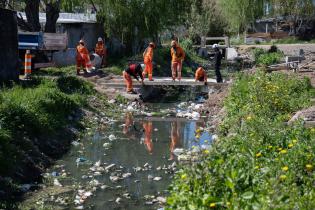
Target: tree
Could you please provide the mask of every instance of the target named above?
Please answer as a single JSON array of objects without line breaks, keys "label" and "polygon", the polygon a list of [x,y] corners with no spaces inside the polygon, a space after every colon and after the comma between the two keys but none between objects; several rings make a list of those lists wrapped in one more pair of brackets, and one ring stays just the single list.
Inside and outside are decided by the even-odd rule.
[{"label": "tree", "polygon": [[225,18],[228,23],[228,28],[230,32],[235,32],[237,33],[246,32],[247,30],[248,25],[254,21],[258,18],[262,17],[264,14],[264,6],[265,0],[220,0],[220,6],[222,9]]},{"label": "tree", "polygon": [[191,10],[188,18],[187,23],[191,37],[200,36],[219,36],[225,33],[226,22],[222,13],[222,11],[218,4],[218,0],[194,0],[191,4]]},{"label": "tree", "polygon": [[46,17],[45,32],[52,33],[56,33],[56,24],[59,17],[60,10],[61,0],[45,0],[44,2],[46,6]]},{"label": "tree", "polygon": [[270,0],[270,3],[271,1],[273,7],[272,11],[274,16],[280,16],[285,17],[290,24],[290,34],[294,35],[298,35],[301,31],[300,30],[304,22],[307,21],[314,15],[315,7],[312,0]]},{"label": "tree", "polygon": [[153,40],[158,40],[158,33],[165,29],[175,25],[179,25],[184,23],[184,19],[189,9],[189,5],[190,1],[176,0],[103,0],[95,0],[96,4],[99,5],[98,20],[104,24],[107,34],[118,37],[127,44],[127,48],[130,52],[133,48],[133,54],[140,50],[139,46],[144,38],[149,38]]},{"label": "tree", "polygon": [[29,30],[33,32],[37,32],[41,30],[41,26],[39,20],[39,10],[40,0],[25,0],[25,5],[26,3],[25,9],[25,13],[26,15],[29,28]]}]

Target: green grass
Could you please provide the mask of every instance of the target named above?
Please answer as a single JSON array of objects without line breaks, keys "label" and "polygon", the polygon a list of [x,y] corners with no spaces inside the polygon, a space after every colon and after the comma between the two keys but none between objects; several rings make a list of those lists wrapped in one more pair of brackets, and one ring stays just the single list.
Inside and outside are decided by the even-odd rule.
[{"label": "green grass", "polygon": [[310,105],[311,86],[309,80],[305,79],[300,80],[286,75],[278,74],[266,74],[261,71],[253,75],[240,74],[236,79],[225,102],[226,115],[220,127],[220,138],[209,151],[204,151],[201,162],[185,167],[177,173],[170,190],[171,195],[167,199],[167,209],[188,209],[192,210],[219,209],[315,209],[315,190],[313,185],[315,176],[314,165],[315,158],[314,154],[315,148],[315,129],[307,129],[299,120],[289,127],[285,123],[295,111]]},{"label": "green grass", "polygon": [[[16,190],[15,187],[19,182],[15,175],[16,171],[23,173],[20,169],[27,168],[34,170],[33,174],[40,173],[40,168],[47,166],[47,162],[50,162],[49,158],[55,158],[55,154],[59,154],[67,145],[71,137],[66,135],[65,128],[70,125],[75,126],[81,123],[78,121],[72,121],[69,116],[73,118],[82,107],[88,107],[88,97],[94,93],[91,85],[75,77],[69,76],[57,78],[53,80],[45,79],[35,79],[26,84],[16,85],[10,88],[2,88],[0,95],[0,177],[11,177],[11,183],[5,183],[6,187],[1,190],[7,191],[8,195]],[[58,145],[58,151],[51,151],[51,145]],[[0,202],[0,209],[4,205]],[[60,139],[62,135],[65,139]]]}]

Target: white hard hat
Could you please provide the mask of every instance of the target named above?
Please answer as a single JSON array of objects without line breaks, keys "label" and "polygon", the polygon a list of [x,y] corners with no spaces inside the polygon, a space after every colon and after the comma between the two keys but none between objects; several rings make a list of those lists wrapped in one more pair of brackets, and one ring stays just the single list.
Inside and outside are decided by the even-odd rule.
[{"label": "white hard hat", "polygon": [[104,41],[103,40],[100,36],[98,39],[98,42]]},{"label": "white hard hat", "polygon": [[218,44],[213,44],[212,48],[214,48],[212,49],[218,48]]}]

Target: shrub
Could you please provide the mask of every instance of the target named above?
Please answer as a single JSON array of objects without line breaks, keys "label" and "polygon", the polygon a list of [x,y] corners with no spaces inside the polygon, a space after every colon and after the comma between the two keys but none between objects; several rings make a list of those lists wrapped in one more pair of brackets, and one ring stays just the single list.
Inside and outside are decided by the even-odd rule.
[{"label": "shrub", "polygon": [[275,52],[273,53],[269,53],[260,55],[256,63],[264,66],[268,66],[270,65],[279,63],[283,57],[283,54],[281,53]]},{"label": "shrub", "polygon": [[[315,129],[305,128],[302,123],[298,122],[288,127],[284,122],[288,120],[293,112],[309,105],[309,81],[302,80],[279,74],[266,74],[259,72],[254,75],[239,75],[231,89],[230,93],[225,102],[225,107],[227,114],[222,124],[220,140],[215,142],[209,152],[204,152],[202,161],[192,166],[183,167],[176,175],[170,190],[171,194],[167,200],[167,209],[237,209],[315,209],[314,171]],[[234,135],[225,135],[229,133]]]}]

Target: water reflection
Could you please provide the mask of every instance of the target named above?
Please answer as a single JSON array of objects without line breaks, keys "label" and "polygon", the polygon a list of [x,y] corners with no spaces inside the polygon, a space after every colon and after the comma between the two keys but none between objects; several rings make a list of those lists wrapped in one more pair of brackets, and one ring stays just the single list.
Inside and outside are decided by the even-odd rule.
[{"label": "water reflection", "polygon": [[175,148],[180,147],[181,143],[180,132],[180,123],[177,121],[173,122],[171,122],[171,134],[170,151],[170,160],[173,160],[174,158],[173,152]]},{"label": "water reflection", "polygon": [[169,143],[169,152],[170,150],[169,160],[174,160],[173,151],[177,148],[183,147],[187,149],[190,149],[196,146],[206,148],[210,145],[211,141],[211,136],[208,132],[204,131],[206,124],[204,120],[196,121],[189,121],[184,119],[174,118],[161,118],[149,117],[145,118],[137,117],[135,118],[131,113],[127,112],[125,116],[123,127],[123,131],[122,132],[126,138],[136,140],[140,140],[140,143],[143,144],[145,149],[149,155],[153,155],[154,151],[154,143],[153,139],[168,139]]},{"label": "water reflection", "polygon": [[144,144],[149,154],[151,155],[153,154],[153,150],[152,133],[152,128],[153,130],[152,122],[148,121],[150,122],[143,122],[144,136]]}]

